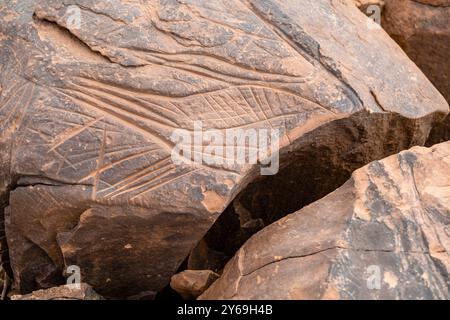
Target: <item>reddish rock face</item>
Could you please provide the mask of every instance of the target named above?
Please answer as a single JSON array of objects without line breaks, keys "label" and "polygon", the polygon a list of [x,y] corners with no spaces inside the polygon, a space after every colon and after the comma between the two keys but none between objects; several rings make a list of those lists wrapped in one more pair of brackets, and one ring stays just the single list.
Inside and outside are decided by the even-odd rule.
[{"label": "reddish rock face", "polygon": [[446,0],[387,0],[384,7],[382,23],[383,27],[408,55],[421,69],[443,95],[450,101],[450,67],[447,62],[448,62],[450,47],[450,1]]},{"label": "reddish rock face", "polygon": [[293,214],[285,217],[253,236],[239,251],[226,267],[222,277],[217,281],[202,295],[200,299],[449,299],[450,280],[448,276],[450,271],[450,175],[450,141],[430,148],[416,147],[368,165],[354,172],[351,179],[333,193]]},{"label": "reddish rock face", "polygon": [[[450,0],[352,0],[361,11],[372,17],[374,13],[370,6],[378,6],[380,10],[382,26],[420,68],[447,100],[450,101],[450,67],[448,63],[450,48],[450,6]],[[447,117],[441,124],[434,127],[427,142],[429,146],[450,139],[450,117]]]},{"label": "reddish rock face", "polygon": [[[389,34],[402,48],[408,55],[420,68],[447,100],[450,102],[450,64],[448,63],[450,56],[450,0],[385,0],[382,23],[383,27]],[[450,117],[447,117],[443,124],[435,128],[432,132],[428,144],[430,145],[450,139]]]},{"label": "reddish rock face", "polygon": [[[382,30],[368,30],[366,19],[356,8],[345,2],[313,1],[185,1],[149,1],[142,3],[126,1],[72,1],[71,7],[54,0],[7,1],[0,12],[0,178],[1,208],[6,207],[6,228],[13,272],[18,289],[25,293],[63,283],[63,270],[77,264],[82,270],[82,278],[104,296],[116,298],[151,296],[163,288],[191,250],[235,196],[259,175],[258,165],[229,162],[218,164],[176,164],[170,156],[176,145],[171,137],[175,129],[184,129],[192,136],[196,121],[202,121],[203,130],[215,129],[221,132],[231,128],[278,129],[281,135],[280,146],[270,152],[280,152],[281,168],[296,162],[295,152],[308,146],[324,147],[337,158],[341,167],[356,166],[425,141],[431,126],[448,112],[448,105],[420,71]],[[336,143],[344,133],[353,137],[341,145]],[[199,153],[206,153],[202,144]]]},{"label": "reddish rock face", "polygon": [[211,284],[218,279],[219,275],[209,270],[186,270],[182,272],[175,275],[171,279],[170,286],[176,291],[185,299],[195,299],[208,289]]},{"label": "reddish rock face", "polygon": [[20,295],[12,296],[11,300],[103,300],[103,298],[94,291],[91,286],[83,283],[76,285],[65,285],[44,290],[35,291],[30,294],[26,295]]}]

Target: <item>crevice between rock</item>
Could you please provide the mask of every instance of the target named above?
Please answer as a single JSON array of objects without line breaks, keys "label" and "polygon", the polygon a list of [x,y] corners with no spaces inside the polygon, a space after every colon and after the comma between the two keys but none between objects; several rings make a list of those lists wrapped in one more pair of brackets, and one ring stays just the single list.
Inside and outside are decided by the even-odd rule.
[{"label": "crevice between rock", "polygon": [[375,160],[381,159],[416,145],[424,145],[430,129],[427,124],[427,119],[406,119],[397,114],[379,113],[369,113],[362,111],[350,118],[337,120],[324,125],[302,137],[291,146],[287,152],[280,154],[283,165],[277,175],[257,178],[241,191],[187,258],[186,269],[209,269],[219,273],[226,264],[252,235],[274,222],[318,200],[338,188],[349,179],[353,171]]}]

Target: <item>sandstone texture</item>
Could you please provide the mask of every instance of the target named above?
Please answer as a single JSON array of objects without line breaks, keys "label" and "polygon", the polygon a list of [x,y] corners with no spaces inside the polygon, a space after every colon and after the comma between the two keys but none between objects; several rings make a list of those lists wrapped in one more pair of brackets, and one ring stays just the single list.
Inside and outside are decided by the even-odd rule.
[{"label": "sandstone texture", "polygon": [[285,217],[253,236],[227,265],[223,274],[200,298],[205,299],[450,299],[450,293],[450,141],[429,148],[417,147],[369,164],[353,173],[351,179],[333,193],[293,214]]},{"label": "sandstone texture", "polygon": [[[253,203],[267,217],[266,223],[275,220],[273,215],[282,205],[288,211],[306,201],[323,196],[345,181],[353,170],[369,162],[426,142],[431,127],[448,114],[448,104],[419,69],[382,30],[369,28],[366,17],[349,1],[245,0],[153,0],[149,1],[37,0],[3,0],[0,12],[0,207],[3,212],[10,265],[15,288],[24,294],[64,284],[64,270],[71,265],[80,266],[82,279],[106,298],[134,298],[154,296],[164,288],[189,254],[241,190],[244,204]],[[185,129],[194,140],[195,124],[202,121],[202,130],[251,129],[280,130],[280,143],[267,157],[280,152],[280,175],[260,181],[260,164],[210,163],[174,162],[171,156],[176,144],[171,138],[176,129]],[[313,187],[321,190],[308,197],[308,186],[295,177],[306,172],[312,180],[326,181]],[[246,216],[243,209],[242,226],[259,229],[259,217]],[[266,193],[268,186],[273,191],[268,199],[280,198],[269,206],[253,200]],[[202,142],[198,154],[206,153],[207,142]],[[286,176],[296,180],[294,184],[286,184]],[[296,189],[299,193],[295,201],[290,197]],[[6,242],[4,238],[1,249],[6,252]]]},{"label": "sandstone texture", "polygon": [[6,272],[0,268],[0,300],[4,300],[7,298],[9,289],[10,289],[10,280]]},{"label": "sandstone texture", "polygon": [[351,0],[362,12],[369,15],[370,16],[375,13],[373,10],[374,6],[378,6],[380,10],[380,14],[381,12],[384,8],[385,2],[385,0]]},{"label": "sandstone texture", "polygon": [[11,300],[103,300],[103,298],[94,291],[89,285],[83,283],[78,285],[65,285],[44,290],[35,291],[30,294],[24,295],[16,295],[11,297]]},{"label": "sandstone texture", "polygon": [[[419,67],[450,103],[450,66],[449,62],[450,42],[450,0],[384,0],[385,4],[383,12],[382,26],[389,34],[402,48],[408,55]],[[447,117],[443,123],[432,131],[428,144],[430,145],[450,139],[450,117]]]},{"label": "sandstone texture", "polygon": [[421,69],[443,95],[450,101],[450,67],[448,63],[448,53],[450,49],[450,0],[385,0],[385,4],[382,23],[383,27],[408,55]]},{"label": "sandstone texture", "polygon": [[175,275],[171,279],[170,286],[176,291],[185,299],[195,299],[208,289],[213,282],[219,278],[219,275],[209,270],[186,270],[182,272]]}]

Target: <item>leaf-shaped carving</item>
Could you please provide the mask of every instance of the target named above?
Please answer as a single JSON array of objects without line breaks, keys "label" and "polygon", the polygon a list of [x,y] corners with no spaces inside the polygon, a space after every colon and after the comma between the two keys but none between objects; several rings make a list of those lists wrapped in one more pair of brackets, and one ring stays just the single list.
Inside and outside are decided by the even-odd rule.
[{"label": "leaf-shaped carving", "polygon": [[[184,97],[168,98],[131,90],[112,83],[79,77],[74,77],[67,87],[55,89],[70,99],[74,103],[95,111],[102,115],[98,118],[89,120],[83,125],[64,130],[50,145],[50,151],[57,151],[64,148],[64,144],[92,126],[99,125],[107,120],[110,124],[104,125],[104,132],[97,130],[98,143],[95,169],[79,179],[79,183],[94,182],[96,196],[113,199],[124,195],[133,199],[156,189],[161,186],[187,175],[200,166],[208,170],[218,170],[239,174],[240,170],[237,165],[213,167],[197,164],[191,167],[179,167],[174,165],[169,157],[175,144],[169,139],[175,129],[183,129],[193,134],[195,121],[202,121],[204,130],[213,129],[220,130],[225,134],[225,130],[235,128],[256,128],[279,129],[287,138],[286,143],[296,138],[295,130],[308,122],[312,115],[336,116],[333,112],[294,93],[263,86],[233,86],[226,89]],[[107,158],[115,148],[107,142],[106,134],[112,123],[117,123],[140,134],[147,141],[144,146],[126,154],[121,158],[114,160]],[[127,168],[128,175],[113,174],[115,166],[132,162],[141,164],[131,170]],[[93,157],[77,161],[74,165],[84,163]],[[73,158],[73,154],[69,151],[65,158]]]},{"label": "leaf-shaped carving", "polygon": [[[190,167],[175,166],[169,157],[175,145],[169,138],[175,129],[183,129],[193,134],[195,121],[202,121],[204,131],[212,128],[217,130],[256,128],[279,129],[282,135],[282,147],[299,137],[303,132],[339,116],[335,113],[346,112],[356,106],[344,83],[327,69],[309,49],[295,43],[247,1],[233,0],[232,5],[222,0],[170,2],[156,0],[140,7],[144,19],[131,20],[127,17],[113,17],[98,8],[80,8],[82,14],[102,28],[103,22],[116,27],[112,32],[97,32],[94,37],[82,23],[79,30],[72,29],[64,18],[64,7],[42,4],[35,14],[40,20],[53,22],[57,28],[63,28],[80,40],[82,46],[96,52],[114,64],[105,66],[95,65],[93,75],[89,71],[89,62],[64,71],[71,76],[48,85],[72,105],[63,107],[62,119],[57,119],[55,125],[60,127],[65,120],[67,125],[48,141],[48,153],[59,158],[60,162],[56,165],[50,161],[44,165],[44,171],[69,177],[74,182],[94,185],[93,196],[111,199],[122,197],[133,199],[139,195],[150,192],[187,175],[198,167],[208,171],[215,170],[235,175],[243,173],[243,167],[229,162],[217,165],[196,164]],[[89,116],[69,122],[66,115],[75,109]],[[125,130],[122,136],[133,137],[133,145],[122,151],[121,133]],[[119,4],[124,7],[117,12],[128,12],[126,4]],[[144,70],[122,67],[146,66]],[[204,30],[214,37],[203,37]],[[87,144],[92,151],[84,153]],[[106,75],[118,71],[115,77]],[[150,90],[142,89],[143,82]],[[135,40],[131,35],[140,35]],[[323,95],[324,90],[332,93]]]}]

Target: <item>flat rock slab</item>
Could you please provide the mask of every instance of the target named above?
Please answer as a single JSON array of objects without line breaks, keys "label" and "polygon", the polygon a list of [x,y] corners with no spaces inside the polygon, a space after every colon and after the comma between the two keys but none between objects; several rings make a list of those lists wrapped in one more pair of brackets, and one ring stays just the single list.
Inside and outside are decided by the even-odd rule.
[{"label": "flat rock slab", "polygon": [[417,147],[372,163],[354,172],[352,178],[333,193],[293,214],[289,215],[254,235],[238,252],[225,268],[223,275],[199,299],[450,299],[450,141],[429,148]]},{"label": "flat rock slab", "polygon": [[103,298],[94,291],[90,285],[84,283],[79,284],[65,285],[44,290],[35,291],[30,294],[24,295],[16,295],[11,297],[11,300],[103,300]]},{"label": "flat rock slab", "polygon": [[[170,139],[175,129],[185,129],[192,136],[196,121],[202,121],[203,130],[216,129],[222,132],[231,128],[279,129],[281,134],[280,149],[282,156],[299,147],[298,143],[304,135],[335,121],[348,119],[353,135],[371,128],[373,135],[362,135],[355,140],[355,158],[374,160],[378,155],[395,152],[405,146],[424,143],[432,124],[448,113],[448,105],[422,73],[382,30],[369,30],[364,16],[351,3],[327,1],[232,1],[210,0],[168,1],[103,1],[75,0],[70,2],[33,0],[23,1],[5,0],[0,15],[0,207],[6,206],[6,229],[16,287],[23,293],[64,283],[63,271],[73,263],[81,268],[83,279],[105,297],[122,298],[156,294],[165,286],[190,251],[236,195],[260,173],[256,164],[241,165],[232,161],[221,164],[175,164],[170,156],[176,144]],[[373,125],[372,118],[390,120]],[[392,122],[398,124],[399,131],[392,132]]]}]

